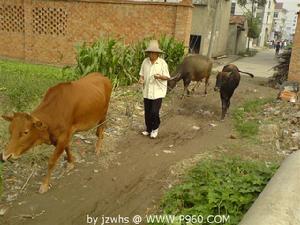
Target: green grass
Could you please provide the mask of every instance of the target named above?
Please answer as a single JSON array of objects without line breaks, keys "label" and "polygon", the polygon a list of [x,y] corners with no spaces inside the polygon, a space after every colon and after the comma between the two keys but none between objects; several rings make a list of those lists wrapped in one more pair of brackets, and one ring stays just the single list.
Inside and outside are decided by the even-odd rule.
[{"label": "green grass", "polygon": [[1,103],[3,106],[2,110],[5,111],[23,111],[30,110],[37,100],[39,100],[49,87],[50,87],[60,82],[72,79],[71,78],[71,70],[64,70],[60,68],[52,66],[37,65],[16,61],[4,60],[0,60],[0,97],[3,99],[0,99]]},{"label": "green grass", "polygon": [[3,190],[3,185],[2,174],[3,176],[2,171],[2,164],[0,161],[0,198],[2,196]]},{"label": "green grass", "polygon": [[242,107],[235,109],[233,113],[234,123],[235,128],[238,132],[239,134],[242,138],[246,138],[255,139],[256,135],[258,134],[259,128],[259,120],[256,118],[258,113],[259,113],[264,105],[272,101],[270,100],[272,99],[255,99],[257,100],[252,100],[245,103]]},{"label": "green grass", "polygon": [[[205,218],[210,215],[230,215],[230,220],[220,224],[233,225],[237,225],[241,219],[256,199],[275,172],[278,167],[276,164],[269,164],[259,161],[247,161],[236,158],[226,158],[215,160],[205,160],[200,162],[187,174],[182,183],[174,187],[167,192],[164,197],[161,204],[161,213],[164,215],[185,215],[196,216],[201,215]],[[172,224],[181,225],[190,223],[156,223],[154,224],[168,225]],[[204,221],[202,224],[210,224]]]}]

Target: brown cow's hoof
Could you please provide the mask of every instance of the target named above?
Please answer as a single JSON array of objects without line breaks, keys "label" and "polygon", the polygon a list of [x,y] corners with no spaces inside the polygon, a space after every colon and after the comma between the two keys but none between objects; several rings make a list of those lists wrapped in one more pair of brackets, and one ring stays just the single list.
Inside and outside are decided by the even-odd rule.
[{"label": "brown cow's hoof", "polygon": [[75,166],[74,163],[67,163],[66,170],[67,173],[74,169]]},{"label": "brown cow's hoof", "polygon": [[41,184],[39,191],[40,194],[46,193],[49,189],[49,185],[47,184]]}]

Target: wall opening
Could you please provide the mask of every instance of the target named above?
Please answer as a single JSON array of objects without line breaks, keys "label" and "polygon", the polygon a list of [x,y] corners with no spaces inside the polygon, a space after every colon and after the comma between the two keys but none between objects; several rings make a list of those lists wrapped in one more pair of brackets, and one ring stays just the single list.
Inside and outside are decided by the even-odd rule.
[{"label": "wall opening", "polygon": [[200,52],[201,40],[201,38],[202,40],[201,35],[190,35],[189,48],[189,53],[194,54],[199,54]]}]

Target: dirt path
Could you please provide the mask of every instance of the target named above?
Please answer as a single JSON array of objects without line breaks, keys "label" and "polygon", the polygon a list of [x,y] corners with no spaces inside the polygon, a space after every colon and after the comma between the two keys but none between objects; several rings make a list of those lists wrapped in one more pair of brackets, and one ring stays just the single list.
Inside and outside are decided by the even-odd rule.
[{"label": "dirt path", "polygon": [[[132,216],[137,214],[144,215],[158,203],[169,184],[168,180],[171,175],[170,167],[183,160],[194,157],[198,154],[204,154],[204,157],[223,153],[218,147],[224,145],[239,145],[242,140],[229,138],[230,134],[234,133],[230,116],[223,122],[219,122],[220,108],[220,101],[218,93],[213,92],[214,77],[207,97],[201,96],[203,87],[199,87],[197,95],[181,100],[177,96],[180,90],[176,91],[171,101],[172,108],[163,119],[161,126],[159,138],[154,140],[141,136],[136,129],[130,129],[125,135],[121,137],[116,149],[118,155],[108,168],[99,168],[89,164],[78,164],[76,171],[55,182],[55,186],[46,194],[41,195],[31,191],[24,194],[15,201],[5,216],[0,218],[0,224],[11,225],[23,224],[28,225],[82,225],[87,224],[86,215],[99,216]],[[251,79],[243,76],[241,83],[232,100],[232,107],[242,104],[245,100],[249,100],[254,98],[276,96],[276,91],[261,85],[263,79]],[[232,154],[253,154],[242,149]],[[205,111],[213,113],[205,115]],[[216,128],[210,124],[217,125]],[[34,218],[30,218],[33,214]]]}]

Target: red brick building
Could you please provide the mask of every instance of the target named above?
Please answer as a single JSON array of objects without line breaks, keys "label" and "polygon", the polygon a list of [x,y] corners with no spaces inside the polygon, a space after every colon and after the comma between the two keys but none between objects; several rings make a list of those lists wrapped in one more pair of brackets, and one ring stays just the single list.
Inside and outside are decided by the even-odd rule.
[{"label": "red brick building", "polygon": [[298,20],[295,34],[293,42],[293,46],[291,60],[289,70],[289,77],[288,75],[289,80],[294,80],[300,82],[300,16],[300,12],[298,12]]},{"label": "red brick building", "polygon": [[123,38],[126,43],[134,42],[148,36],[159,36],[165,34],[172,36],[179,40],[183,41],[188,47],[191,28],[192,14],[192,0],[183,0],[177,3],[142,2],[119,0],[51,0],[47,1],[41,0],[0,0],[0,57],[16,58],[36,62],[63,65],[75,63],[75,45],[82,42],[92,42],[96,40],[100,37],[108,37]]}]

